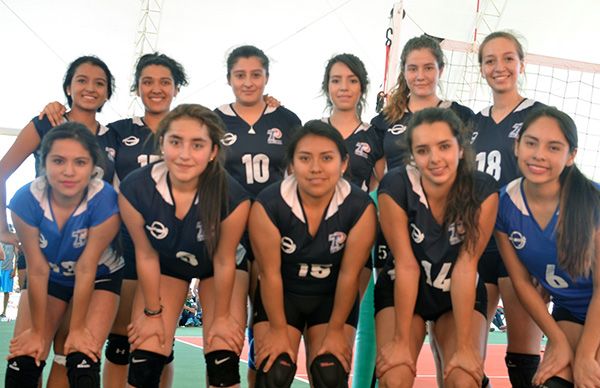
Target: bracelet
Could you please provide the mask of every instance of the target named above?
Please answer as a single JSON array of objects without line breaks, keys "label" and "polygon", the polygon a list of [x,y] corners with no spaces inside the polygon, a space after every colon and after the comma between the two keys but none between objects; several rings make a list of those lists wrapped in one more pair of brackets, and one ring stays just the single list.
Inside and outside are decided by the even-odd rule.
[{"label": "bracelet", "polygon": [[157,316],[161,314],[163,310],[163,305],[161,304],[158,310],[151,310],[145,307],[143,311],[146,316],[151,317]]}]

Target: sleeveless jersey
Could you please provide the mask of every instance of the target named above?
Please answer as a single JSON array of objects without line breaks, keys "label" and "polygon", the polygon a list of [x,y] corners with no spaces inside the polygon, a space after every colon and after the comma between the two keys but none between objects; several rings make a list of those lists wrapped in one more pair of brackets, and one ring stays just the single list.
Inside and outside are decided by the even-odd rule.
[{"label": "sleeveless jersey", "polygon": [[[75,280],[75,265],[86,245],[89,228],[99,225],[118,212],[117,195],[113,188],[104,181],[97,179],[92,179],[88,186],[86,195],[70,217],[59,231],[55,221],[50,200],[49,188],[45,177],[38,177],[32,182],[19,189],[10,202],[9,208],[27,224],[38,229],[40,237],[40,247],[50,266],[50,281],[73,288]],[[98,263],[97,278],[102,277],[115,272],[123,267],[124,262],[122,257],[118,256],[110,245],[102,254]]]},{"label": "sleeveless jersey", "polygon": [[[121,192],[131,204],[143,217],[145,233],[152,246],[159,255],[161,268],[161,272],[171,274],[181,279],[204,278],[211,277],[213,273],[212,260],[208,253],[204,239],[204,234],[198,211],[198,197],[183,219],[178,219],[175,214],[175,205],[171,192],[167,167],[164,161],[159,161],[135,170],[129,174],[121,184]],[[228,175],[228,203],[220,210],[223,221],[242,202],[249,197],[240,185]]]},{"label": "sleeveless jersey", "polygon": [[282,179],[286,170],[285,159],[285,147],[289,142],[295,128],[301,125],[300,119],[292,112],[283,107],[273,108],[267,106],[263,114],[252,127],[236,113],[231,103],[220,107],[214,110],[225,123],[227,132],[221,141],[224,147],[226,159],[225,168],[246,190],[253,198],[264,188],[272,183]]},{"label": "sleeveless jersey", "polygon": [[593,293],[593,278],[591,277],[573,279],[559,267],[557,260],[557,246],[555,229],[558,219],[558,208],[546,227],[542,229],[531,214],[527,200],[523,191],[523,179],[519,178],[514,180],[501,190],[496,229],[506,234],[513,246],[518,257],[531,275],[535,277],[551,296],[554,304],[567,310],[578,319],[585,320],[587,312]]},{"label": "sleeveless jersey", "polygon": [[345,250],[345,244],[348,234],[372,201],[368,195],[344,179],[340,179],[330,203],[314,237],[310,235],[299,195],[295,176],[290,175],[281,182],[272,185],[259,194],[256,200],[261,203],[270,219],[281,234],[281,268],[284,291],[300,295],[334,295],[341,263]]}]

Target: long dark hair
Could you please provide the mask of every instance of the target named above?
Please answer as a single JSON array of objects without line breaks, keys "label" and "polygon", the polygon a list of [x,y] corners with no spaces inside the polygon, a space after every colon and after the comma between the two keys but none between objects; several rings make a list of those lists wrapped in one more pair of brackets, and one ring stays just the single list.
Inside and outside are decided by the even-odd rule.
[{"label": "long dark hair", "polygon": [[333,56],[327,63],[321,87],[321,91],[327,98],[327,107],[331,109],[332,107],[332,102],[328,90],[330,78],[330,73],[333,66],[337,63],[341,63],[347,66],[350,70],[359,80],[361,89],[361,96],[358,102],[356,109],[357,116],[360,118],[364,107],[366,103],[366,97],[368,85],[369,83],[368,74],[364,64],[357,56],[348,53],[344,53]]},{"label": "long dark hair", "polygon": [[390,99],[383,111],[386,119],[389,123],[393,123],[401,119],[405,112],[408,102],[410,91],[405,78],[404,71],[406,64],[407,57],[415,50],[428,49],[435,58],[439,69],[442,70],[445,64],[444,59],[444,55],[439,42],[429,35],[424,34],[420,36],[412,38],[406,43],[402,51],[401,56],[400,72],[398,76],[396,88],[392,92]]},{"label": "long dark hair", "polygon": [[[564,168],[559,177],[560,184],[559,215],[556,230],[558,265],[563,269],[573,278],[590,275],[593,269],[595,260],[595,243],[594,234],[600,223],[600,191],[574,164]],[[518,137],[519,142],[529,126],[542,117],[547,117],[555,120],[569,144],[569,152],[572,153],[576,151],[578,143],[577,126],[570,116],[554,107],[544,106],[533,110],[526,118]]]},{"label": "long dark hair", "polygon": [[408,124],[406,132],[407,149],[405,163],[410,163],[412,147],[412,134],[417,127],[423,124],[430,124],[438,122],[443,122],[447,124],[463,152],[457,168],[456,178],[448,194],[447,202],[444,214],[444,225],[448,226],[454,223],[457,231],[463,238],[465,247],[468,251],[474,248],[479,237],[478,220],[481,203],[478,199],[474,183],[474,177],[475,169],[473,152],[470,145],[470,136],[462,121],[452,110],[434,107],[424,109],[414,114]]},{"label": "long dark hair", "polygon": [[159,124],[156,134],[157,142],[163,142],[165,134],[169,131],[172,122],[181,118],[190,118],[196,120],[207,127],[212,146],[218,148],[217,157],[210,161],[203,173],[199,176],[197,190],[198,194],[198,212],[205,238],[205,242],[210,258],[215,254],[220,235],[220,226],[222,218],[222,212],[226,213],[228,204],[228,193],[227,176],[220,158],[221,145],[220,140],[225,133],[225,125],[218,115],[211,110],[198,104],[181,104],[167,114]]}]

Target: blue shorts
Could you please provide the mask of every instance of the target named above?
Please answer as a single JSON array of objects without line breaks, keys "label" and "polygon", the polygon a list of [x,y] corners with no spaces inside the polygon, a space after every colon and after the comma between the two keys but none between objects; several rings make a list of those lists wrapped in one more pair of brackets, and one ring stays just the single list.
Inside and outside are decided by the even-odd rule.
[{"label": "blue shorts", "polygon": [[12,269],[10,270],[0,270],[0,292],[13,292],[14,282],[14,277],[11,277],[11,275]]}]

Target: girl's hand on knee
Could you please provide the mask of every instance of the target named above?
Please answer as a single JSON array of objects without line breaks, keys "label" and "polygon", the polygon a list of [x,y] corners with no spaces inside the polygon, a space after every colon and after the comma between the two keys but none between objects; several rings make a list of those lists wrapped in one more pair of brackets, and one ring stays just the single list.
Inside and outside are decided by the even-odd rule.
[{"label": "girl's hand on knee", "polygon": [[478,386],[481,386],[484,374],[483,365],[483,360],[478,352],[472,347],[465,347],[465,348],[457,350],[451,358],[444,370],[444,379],[448,378],[452,371],[458,368],[462,369],[467,373],[477,382]]},{"label": "girl's hand on knee", "polygon": [[377,377],[381,377],[392,368],[403,365],[409,368],[414,376],[416,373],[416,361],[412,356],[409,349],[409,344],[406,342],[394,339],[383,346],[378,352],[376,360],[376,373]]},{"label": "girl's hand on knee", "polygon": [[221,317],[218,317],[213,321],[209,330],[206,335],[206,348],[211,349],[214,338],[218,338],[225,342],[230,349],[240,355],[244,342],[244,330],[241,324],[235,320],[234,316],[229,315]]},{"label": "girl's hand on knee", "polygon": [[556,375],[566,368],[572,366],[573,356],[573,352],[566,338],[566,337],[549,341],[544,352],[544,356],[533,379],[533,385],[540,385],[550,378]]},{"label": "girl's hand on knee", "polygon": [[255,337],[256,364],[260,367],[263,361],[267,360],[263,370],[264,372],[268,372],[276,358],[283,353],[287,353],[295,364],[296,360],[296,352],[292,349],[286,328],[280,329],[275,329],[270,327],[268,331],[259,339]]},{"label": "girl's hand on knee", "polygon": [[352,349],[348,342],[344,333],[343,327],[340,329],[333,329],[328,327],[322,343],[316,354],[317,356],[328,353],[332,354],[340,361],[346,372],[350,372],[350,367],[352,356]]},{"label": "girl's hand on knee", "polygon": [[160,347],[164,349],[165,343],[164,337],[165,333],[164,326],[161,315],[149,317],[144,314],[142,314],[128,325],[128,338],[131,345],[131,351],[136,350],[142,344],[154,336],[157,337]]},{"label": "girl's hand on knee", "polygon": [[100,352],[102,345],[86,327],[82,329],[70,329],[64,346],[66,354],[77,352],[83,353],[95,362],[100,361]]},{"label": "girl's hand on knee", "polygon": [[9,354],[6,359],[9,359],[20,356],[30,356],[34,358],[37,366],[39,366],[41,361],[46,359],[48,352],[46,342],[43,335],[31,329],[27,329],[19,335],[11,339],[9,347]]},{"label": "girl's hand on knee", "polygon": [[600,387],[600,364],[594,357],[576,357],[573,368],[573,373],[575,386],[582,388],[591,388]]}]

